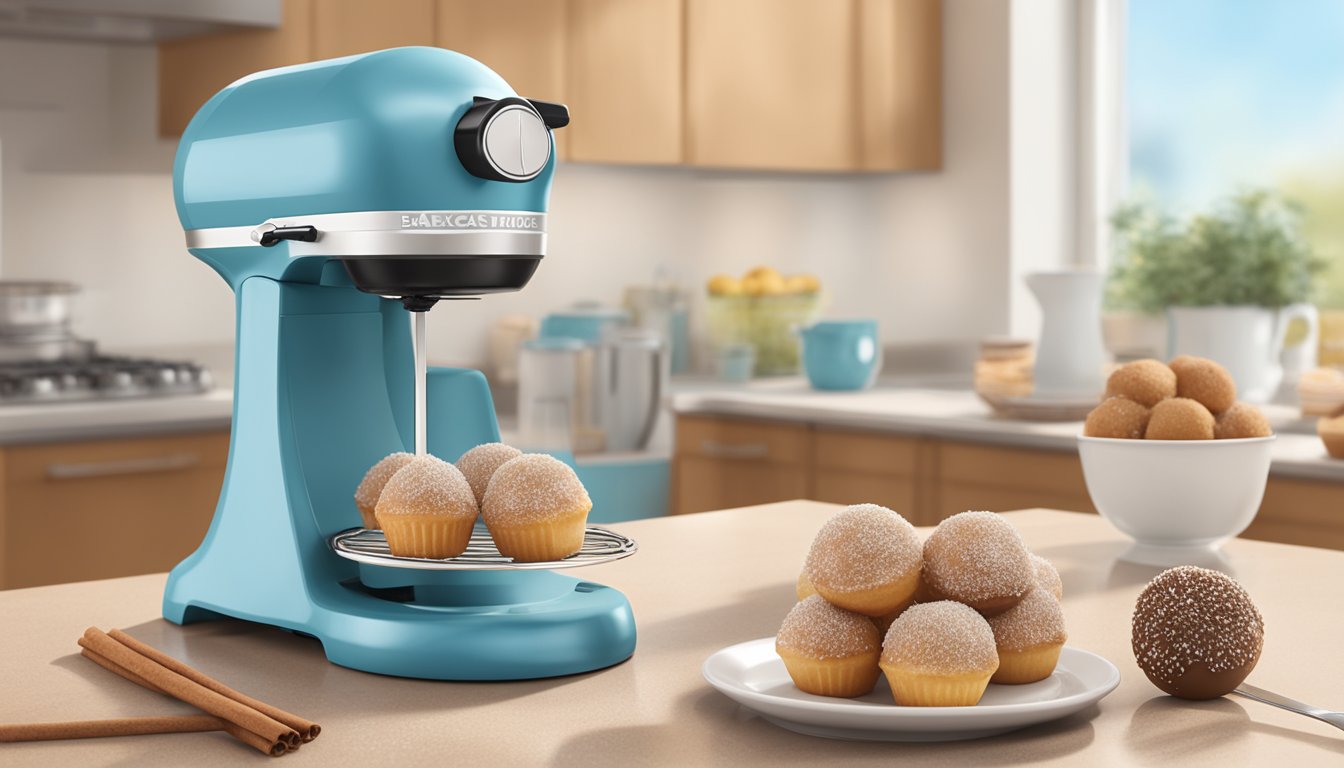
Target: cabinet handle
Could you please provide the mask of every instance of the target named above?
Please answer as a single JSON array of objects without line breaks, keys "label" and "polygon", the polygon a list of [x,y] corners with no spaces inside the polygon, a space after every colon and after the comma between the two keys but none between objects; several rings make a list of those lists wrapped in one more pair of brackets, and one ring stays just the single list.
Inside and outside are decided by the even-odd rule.
[{"label": "cabinet handle", "polygon": [[761,443],[728,444],[709,439],[701,440],[700,449],[703,454],[715,458],[740,460],[768,458],[769,454],[769,445]]},{"label": "cabinet handle", "polygon": [[201,460],[196,453],[174,453],[169,455],[99,462],[48,464],[46,471],[47,477],[54,480],[66,480],[149,473],[180,471],[198,466]]}]

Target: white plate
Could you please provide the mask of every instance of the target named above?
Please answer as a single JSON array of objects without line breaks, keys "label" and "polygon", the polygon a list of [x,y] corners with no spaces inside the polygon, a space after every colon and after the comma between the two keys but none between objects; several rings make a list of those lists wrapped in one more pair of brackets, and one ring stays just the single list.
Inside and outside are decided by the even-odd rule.
[{"label": "white plate", "polygon": [[1121,679],[1115,666],[1097,654],[1065,646],[1053,676],[1031,685],[989,685],[979,705],[968,707],[896,707],[884,678],[869,695],[853,699],[830,698],[808,694],[796,689],[774,648],[775,638],[762,638],[721,649],[706,660],[701,672],[713,687],[775,724],[798,733],[845,740],[893,741],[947,741],[981,738],[1065,717],[1092,705],[1115,689]]}]

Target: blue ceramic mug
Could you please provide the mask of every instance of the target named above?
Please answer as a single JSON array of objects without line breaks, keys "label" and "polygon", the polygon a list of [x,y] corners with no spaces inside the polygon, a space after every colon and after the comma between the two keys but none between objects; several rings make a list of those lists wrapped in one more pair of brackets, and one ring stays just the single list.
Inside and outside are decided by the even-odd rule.
[{"label": "blue ceramic mug", "polygon": [[819,322],[801,330],[804,369],[812,387],[821,390],[863,390],[873,385],[881,366],[881,349],[878,339],[877,321],[873,320],[832,320]]}]

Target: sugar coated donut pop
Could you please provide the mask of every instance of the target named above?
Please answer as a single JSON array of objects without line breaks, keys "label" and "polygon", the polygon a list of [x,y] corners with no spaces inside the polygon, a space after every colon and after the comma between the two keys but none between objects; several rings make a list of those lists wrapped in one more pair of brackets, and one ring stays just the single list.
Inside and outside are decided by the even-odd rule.
[{"label": "sugar coated donut pop", "polygon": [[1034,553],[1030,556],[1035,571],[1037,587],[1050,593],[1057,599],[1063,599],[1063,585],[1061,577],[1055,566],[1048,560]]},{"label": "sugar coated donut pop", "polygon": [[1240,402],[1233,405],[1217,417],[1215,425],[1215,438],[1222,439],[1254,438],[1271,436],[1273,432],[1268,420],[1260,409],[1252,405]]},{"label": "sugar coated donut pop", "polygon": [[584,541],[587,516],[592,507],[591,498],[571,467],[547,454],[523,454],[507,461],[494,472],[487,486],[481,507],[482,517],[501,554],[520,562],[536,562],[561,559],[580,551]]},{"label": "sugar coated donut pop", "polygon": [[1151,415],[1149,409],[1140,404],[1123,397],[1109,397],[1088,414],[1084,427],[1085,436],[1108,438],[1139,439],[1143,438]]},{"label": "sugar coated donut pop", "polygon": [[395,473],[384,486],[375,510],[377,521],[384,531],[391,554],[399,557],[438,558],[455,557],[465,551],[478,513],[474,497],[466,480],[454,465],[430,455],[416,457]]},{"label": "sugar coated donut pop", "polygon": [[919,582],[922,560],[922,547],[918,535],[911,524],[894,511],[876,504],[860,504],[845,508],[825,523],[813,541],[805,563],[805,573],[818,594],[838,606],[870,616],[880,616],[890,613],[913,596]]},{"label": "sugar coated donut pop", "polygon": [[380,527],[376,520],[375,509],[383,488],[395,473],[415,458],[411,453],[397,452],[388,455],[372,466],[366,473],[354,493],[354,499],[365,529],[376,529]]},{"label": "sugar coated donut pop", "polygon": [[963,603],[986,615],[993,615],[1014,606],[1036,584],[1036,572],[1028,551],[1018,531],[1002,517],[992,512],[972,511],[957,514],[942,521],[926,541],[924,547],[924,578],[935,597]]},{"label": "sugar coated donut pop", "polygon": [[498,442],[479,445],[465,452],[458,460],[456,465],[466,478],[472,489],[478,504],[482,503],[489,481],[497,469],[508,461],[523,454],[519,449]]},{"label": "sugar coated donut pop", "polygon": [[1161,402],[1153,408],[1145,434],[1145,439],[1156,440],[1210,440],[1214,438],[1215,419],[1206,407],[1194,400],[1186,398],[1172,398]]},{"label": "sugar coated donut pop", "polygon": [[949,600],[913,605],[892,623],[884,639],[880,665],[887,678],[895,703],[907,706],[971,706],[979,701],[991,677],[998,668],[999,660],[991,627],[984,618],[966,605]]},{"label": "sugar coated donut pop", "polygon": [[1106,389],[1106,397],[1123,397],[1146,407],[1151,408],[1164,399],[1175,397],[1177,392],[1177,376],[1168,366],[1157,360],[1151,359],[1143,359],[1128,363],[1115,370],[1108,379]]},{"label": "sugar coated donut pop", "polygon": [[796,687],[811,694],[838,697],[851,697],[863,695],[871,691],[880,675],[878,661],[881,650],[881,639],[878,629],[869,618],[830,604],[818,595],[812,595],[795,605],[786,616],[776,637],[776,652],[781,658]]},{"label": "sugar coated donut pop", "polygon": [[1187,355],[1181,355],[1171,360],[1169,366],[1176,376],[1177,384],[1176,396],[1196,400],[1206,407],[1211,413],[1218,414],[1233,406],[1236,400],[1236,384],[1229,372],[1221,365],[1211,359]]},{"label": "sugar coated donut pop", "polygon": [[1016,606],[988,620],[995,637],[999,658],[999,666],[991,680],[999,684],[1026,684],[1045,679],[1053,673],[1067,636],[1062,608],[1055,596],[1038,586],[1029,592]]}]

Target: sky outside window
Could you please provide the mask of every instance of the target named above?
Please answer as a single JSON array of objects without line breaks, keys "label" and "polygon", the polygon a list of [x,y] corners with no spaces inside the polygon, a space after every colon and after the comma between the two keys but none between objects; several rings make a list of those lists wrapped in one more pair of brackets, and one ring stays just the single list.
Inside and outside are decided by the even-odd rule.
[{"label": "sky outside window", "polygon": [[1266,187],[1275,189],[1306,206],[1306,235],[1333,266],[1320,295],[1324,303],[1344,308],[1344,0],[1130,0],[1126,52],[1131,194],[1183,218],[1241,190]]}]

